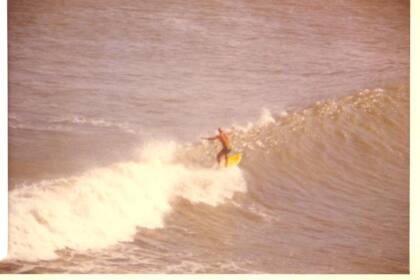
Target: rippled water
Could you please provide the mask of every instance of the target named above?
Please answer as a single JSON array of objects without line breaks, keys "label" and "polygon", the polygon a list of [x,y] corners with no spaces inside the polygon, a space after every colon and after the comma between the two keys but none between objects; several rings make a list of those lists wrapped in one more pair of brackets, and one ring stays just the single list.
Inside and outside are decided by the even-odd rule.
[{"label": "rippled water", "polygon": [[[193,1],[74,1],[63,3],[52,1],[10,1],[9,9],[9,259],[0,263],[0,272],[25,273],[359,273],[408,273],[409,175],[409,1]],[[200,141],[199,137],[212,135],[217,127],[224,127],[231,132],[234,149],[244,155],[240,167],[224,170],[213,168],[219,146]]]}]

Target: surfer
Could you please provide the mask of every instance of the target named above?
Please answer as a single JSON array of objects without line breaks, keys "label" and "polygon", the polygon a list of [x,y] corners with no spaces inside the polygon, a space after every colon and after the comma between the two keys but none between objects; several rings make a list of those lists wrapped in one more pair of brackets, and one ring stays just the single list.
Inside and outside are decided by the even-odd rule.
[{"label": "surfer", "polygon": [[219,140],[223,147],[221,151],[219,152],[217,156],[217,160],[220,167],[221,160],[224,155],[225,161],[225,166],[227,166],[228,162],[228,155],[231,151],[231,146],[230,141],[226,133],[220,128],[218,128],[219,134],[213,137],[207,137],[202,139],[204,139],[212,141],[215,140]]}]

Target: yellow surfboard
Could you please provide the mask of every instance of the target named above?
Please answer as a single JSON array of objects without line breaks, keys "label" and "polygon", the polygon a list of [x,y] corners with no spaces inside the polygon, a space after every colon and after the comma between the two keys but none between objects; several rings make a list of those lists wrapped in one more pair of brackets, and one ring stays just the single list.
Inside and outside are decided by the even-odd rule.
[{"label": "yellow surfboard", "polygon": [[238,153],[228,156],[227,166],[225,167],[231,167],[235,166],[239,164],[241,160],[241,153]]}]

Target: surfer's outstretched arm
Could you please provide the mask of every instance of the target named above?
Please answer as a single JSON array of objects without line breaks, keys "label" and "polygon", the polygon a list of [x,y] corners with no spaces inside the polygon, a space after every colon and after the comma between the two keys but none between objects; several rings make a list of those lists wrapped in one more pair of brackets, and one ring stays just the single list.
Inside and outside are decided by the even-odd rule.
[{"label": "surfer's outstretched arm", "polygon": [[213,141],[211,140],[216,140],[220,137],[216,136],[213,136],[215,137],[202,137],[202,139],[208,140]]}]

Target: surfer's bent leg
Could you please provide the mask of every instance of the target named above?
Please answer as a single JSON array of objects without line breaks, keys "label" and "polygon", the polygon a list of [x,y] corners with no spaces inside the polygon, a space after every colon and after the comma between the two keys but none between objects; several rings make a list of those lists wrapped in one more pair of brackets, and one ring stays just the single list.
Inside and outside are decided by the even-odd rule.
[{"label": "surfer's bent leg", "polygon": [[228,162],[228,154],[232,151],[229,149],[225,148],[223,149],[218,153],[217,158],[218,163],[220,166],[221,159],[223,155],[225,159],[225,166],[227,166]]},{"label": "surfer's bent leg", "polygon": [[217,158],[218,163],[220,166],[222,156],[224,155],[224,149],[223,149],[218,153]]},{"label": "surfer's bent leg", "polygon": [[229,165],[228,164],[228,156],[231,151],[231,149],[227,148],[225,150],[225,166]]}]

